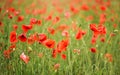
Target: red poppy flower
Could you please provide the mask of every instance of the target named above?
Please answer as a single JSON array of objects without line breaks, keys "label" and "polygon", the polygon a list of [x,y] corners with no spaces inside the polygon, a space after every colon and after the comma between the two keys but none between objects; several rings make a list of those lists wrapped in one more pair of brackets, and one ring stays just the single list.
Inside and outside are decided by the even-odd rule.
[{"label": "red poppy flower", "polygon": [[53,35],[55,33],[55,29],[54,29],[50,27],[48,27],[48,32]]},{"label": "red poppy flower", "polygon": [[98,27],[99,32],[101,35],[105,35],[107,30],[106,30],[105,26],[104,26],[100,24]]},{"label": "red poppy flower", "polygon": [[118,25],[117,24],[113,24],[113,27],[116,28],[117,28]]},{"label": "red poppy flower", "polygon": [[62,24],[58,26],[57,29],[57,30],[64,31],[62,30],[66,30],[70,27],[65,24]]},{"label": "red poppy flower", "polygon": [[36,41],[38,41],[39,37],[38,39],[38,34],[36,33],[31,35],[30,35],[27,40],[28,44],[32,44]]},{"label": "red poppy flower", "polygon": [[63,11],[63,9],[61,7],[57,6],[56,7],[57,12],[62,13]]},{"label": "red poppy flower", "polygon": [[101,39],[101,42],[105,42],[105,37],[101,37],[100,41]]},{"label": "red poppy flower", "polygon": [[32,29],[32,25],[22,25],[22,29],[25,33],[29,31],[27,30],[31,30]]},{"label": "red poppy flower", "polygon": [[15,31],[12,31],[10,34],[10,42],[13,43],[17,42],[17,36],[16,38],[17,35]]},{"label": "red poppy flower", "polygon": [[9,19],[12,19],[13,17],[10,13],[8,16]]},{"label": "red poppy flower", "polygon": [[85,36],[86,32],[80,29],[78,29],[78,33],[77,31],[75,38],[76,37],[77,40],[80,40],[83,36],[84,34]]},{"label": "red poppy flower", "polygon": [[95,18],[91,15],[89,17],[88,15],[86,19],[87,21],[91,21]]},{"label": "red poppy flower", "polygon": [[54,48],[55,44],[55,41],[51,39],[48,39],[43,42],[43,43],[46,47],[50,48]]},{"label": "red poppy flower", "polygon": [[7,9],[7,11],[12,13],[16,10],[12,7],[11,7]]},{"label": "red poppy flower", "polygon": [[110,33],[110,37],[112,37],[116,35],[115,33]]},{"label": "red poppy flower", "polygon": [[108,8],[111,4],[111,0],[107,0],[107,2],[105,2],[106,6],[108,6]]},{"label": "red poppy flower", "polygon": [[[97,24],[90,24],[90,28],[93,32],[93,36],[91,41],[93,45],[94,44],[95,44],[98,37],[100,35],[104,36],[105,35],[107,30],[106,29],[104,25],[100,24],[99,24],[97,28],[96,25]],[[103,40],[102,39],[102,41],[103,41]]]},{"label": "red poppy flower", "polygon": [[0,13],[1,13],[2,9],[1,7],[0,9]]},{"label": "red poppy flower", "polygon": [[90,29],[95,32],[98,32],[98,30],[96,26],[96,24],[90,24]]},{"label": "red poppy flower", "polygon": [[76,34],[76,36],[75,36],[77,40],[80,40],[82,37],[82,31],[80,29]]},{"label": "red poppy flower", "polygon": [[66,50],[67,47],[69,43],[69,40],[67,39],[65,40],[63,40],[58,43],[57,47],[57,51],[60,53],[65,50]]},{"label": "red poppy flower", "polygon": [[31,13],[30,9],[26,8],[25,10],[26,14],[31,14]]},{"label": "red poppy flower", "polygon": [[28,55],[27,57],[24,53],[24,51],[20,56],[21,61],[22,60],[27,64],[28,63],[30,59]]},{"label": "red poppy flower", "polygon": [[9,48],[10,50],[14,50],[12,49],[16,48],[16,44],[12,43]]},{"label": "red poppy flower", "polygon": [[88,11],[89,9],[88,5],[87,4],[83,4],[81,7],[82,10]]},{"label": "red poppy flower", "polygon": [[96,48],[92,48],[90,49],[92,53],[96,53]]},{"label": "red poppy flower", "polygon": [[26,42],[27,40],[27,38],[25,34],[22,34],[18,36],[18,39],[22,42]]},{"label": "red poppy flower", "polygon": [[41,33],[40,35],[39,33],[39,39],[38,39],[40,43],[41,43],[47,39],[47,38],[46,34]]},{"label": "red poppy flower", "polygon": [[66,55],[64,54],[61,55],[62,59],[66,60],[64,59],[66,59]]},{"label": "red poppy flower", "polygon": [[53,24],[54,24],[60,20],[60,16],[59,18],[58,16],[53,19]]},{"label": "red poppy flower", "polygon": [[76,14],[77,12],[78,14],[78,9],[71,5],[70,8],[71,11]]},{"label": "red poppy flower", "polygon": [[62,36],[69,37],[69,35],[68,31],[64,30],[62,33]]},{"label": "red poppy flower", "polygon": [[12,4],[13,0],[8,0],[8,3]]},{"label": "red poppy flower", "polygon": [[57,23],[60,19],[60,17],[58,16],[57,17],[56,15],[55,20]]},{"label": "red poppy flower", "polygon": [[52,15],[50,15],[45,19],[47,20],[51,20],[52,19]]},{"label": "red poppy flower", "polygon": [[32,44],[36,41],[33,39],[34,38],[30,36],[30,38],[29,36],[27,40],[28,44]]},{"label": "red poppy flower", "polygon": [[10,52],[11,54],[12,50],[4,50],[4,52],[3,53],[5,58],[10,58]]},{"label": "red poppy flower", "polygon": [[18,29],[18,25],[14,24],[16,25],[13,25],[13,30],[17,31],[16,30]]},{"label": "red poppy flower", "polygon": [[70,12],[65,12],[64,14],[66,18],[70,18],[71,14]]},{"label": "red poppy flower", "polygon": [[20,14],[20,11],[16,11],[18,10],[14,11],[14,15],[17,16]]},{"label": "red poppy flower", "polygon": [[57,50],[55,48],[52,52],[52,57],[55,58],[57,57]]},{"label": "red poppy flower", "polygon": [[24,20],[24,16],[18,16],[17,21],[20,22]]},{"label": "red poppy flower", "polygon": [[46,12],[46,7],[43,8],[39,10],[38,9],[38,14],[45,14]]},{"label": "red poppy flower", "polygon": [[37,32],[33,34],[30,36],[34,41],[39,41],[39,35]]},{"label": "red poppy flower", "polygon": [[93,36],[91,40],[91,43],[94,44],[96,43],[97,37],[95,37]]},{"label": "red poppy flower", "polygon": [[40,27],[42,23],[42,21],[41,20],[37,20],[37,23]]},{"label": "red poppy flower", "polygon": [[17,25],[13,25],[13,29],[16,31],[18,28],[18,26]]},{"label": "red poppy flower", "polygon": [[100,17],[99,23],[102,24],[104,24],[106,21],[106,15],[105,14],[101,14]]},{"label": "red poppy flower", "polygon": [[0,20],[0,26],[3,26],[3,24]]},{"label": "red poppy flower", "polygon": [[106,9],[106,6],[102,6],[104,5],[100,6],[100,8],[102,11],[106,11],[107,7]]},{"label": "red poppy flower", "polygon": [[37,19],[33,18],[30,19],[30,24],[32,25],[37,24]]}]

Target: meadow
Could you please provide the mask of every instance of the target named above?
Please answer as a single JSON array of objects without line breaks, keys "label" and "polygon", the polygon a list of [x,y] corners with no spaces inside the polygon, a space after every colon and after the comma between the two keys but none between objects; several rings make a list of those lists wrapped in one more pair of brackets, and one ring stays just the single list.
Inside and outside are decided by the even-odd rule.
[{"label": "meadow", "polygon": [[0,0],[0,75],[55,75],[120,75],[120,0]]}]

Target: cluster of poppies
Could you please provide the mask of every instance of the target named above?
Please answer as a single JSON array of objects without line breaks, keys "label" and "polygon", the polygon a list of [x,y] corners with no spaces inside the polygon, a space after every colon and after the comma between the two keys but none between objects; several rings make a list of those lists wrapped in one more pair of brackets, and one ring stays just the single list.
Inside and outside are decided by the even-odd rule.
[{"label": "cluster of poppies", "polygon": [[[47,10],[48,5],[45,4],[47,3],[43,1],[37,2],[42,5],[40,6],[45,6],[40,9],[37,8],[37,4],[33,3],[26,7],[24,11],[24,13],[27,15],[23,17],[21,11],[23,12],[23,10],[20,10],[22,11],[16,9],[13,7],[9,7],[6,9],[0,8],[0,13],[4,12],[2,15],[10,19],[9,20],[9,21],[13,19],[18,23],[20,23],[24,21],[25,17],[29,15],[39,16],[40,14],[41,19],[33,18],[32,16],[29,21],[27,20],[29,24],[23,24],[20,26],[16,25],[18,24],[13,24],[12,27],[12,31],[10,31],[9,38],[10,45],[8,49],[3,52],[5,58],[10,58],[10,54],[13,53],[14,53],[16,47],[16,43],[20,42],[23,43],[31,44],[38,43],[41,45],[45,46],[47,48],[52,50],[51,57],[56,58],[59,54],[64,61],[67,57],[65,53],[63,52],[67,51],[67,48],[70,43],[71,39],[70,39],[71,37],[69,31],[73,30],[74,37],[76,40],[81,41],[87,33],[88,30],[85,30],[78,26],[77,22],[75,21],[72,22],[71,25],[68,25],[64,23],[60,24],[60,21],[61,23],[62,19],[69,20],[75,16],[78,15],[82,17],[85,21],[90,22],[89,26],[89,30],[92,32],[91,39],[91,43],[93,47],[92,46],[89,50],[93,53],[96,53],[97,51],[96,47],[95,49],[96,41],[99,40],[99,36],[101,41],[101,42],[105,42],[107,32],[107,28],[105,24],[107,21],[111,21],[114,22],[114,18],[116,18],[116,16],[113,16],[109,18],[107,18],[107,12],[106,14],[107,8],[108,10],[111,5],[111,1],[109,0],[104,1],[102,0],[97,0],[93,1],[95,4],[90,5],[86,3],[84,3],[84,0],[72,0],[68,1],[68,5],[69,7],[68,9],[63,7],[64,1],[63,4],[58,0],[54,0],[56,1],[52,1],[52,6],[53,6],[55,10],[51,10],[48,14]],[[45,33],[38,33],[37,31],[33,34],[29,34],[31,35],[27,36],[28,32],[33,30],[35,26],[36,27],[40,27],[44,26],[44,25],[43,21],[47,22],[51,22],[52,25],[48,26],[46,31],[50,34],[48,35],[55,35],[59,32],[62,34],[58,36],[63,36],[64,38],[57,43],[54,39],[49,38],[47,34]],[[95,18],[94,15],[89,15],[87,16],[83,15],[85,14],[81,15],[80,11],[87,12],[94,12],[95,15],[98,15],[99,18],[96,19],[98,19],[98,23],[93,23]],[[24,61],[27,64],[30,60],[29,56],[27,56],[23,51],[20,56],[20,59]],[[106,53],[104,57],[108,59],[108,61],[112,62],[112,54],[108,53]],[[0,32],[4,34],[4,22],[0,21]],[[76,53],[80,53],[80,51],[81,50],[77,49],[72,50]],[[55,69],[59,68],[60,64],[55,64]],[[18,34],[18,29],[21,29],[21,34]],[[117,28],[117,24],[114,24],[113,27],[116,28]],[[42,54],[38,54],[39,57],[42,57]],[[18,4],[21,4],[21,1],[18,1]],[[114,13],[114,10],[111,10],[111,13]],[[56,13],[60,15],[55,16]],[[92,0],[86,0],[89,2]],[[110,35],[113,36],[115,36],[115,34]],[[47,12],[47,17],[46,15]],[[30,8],[32,9],[29,9]],[[98,12],[99,11],[101,12]]]}]

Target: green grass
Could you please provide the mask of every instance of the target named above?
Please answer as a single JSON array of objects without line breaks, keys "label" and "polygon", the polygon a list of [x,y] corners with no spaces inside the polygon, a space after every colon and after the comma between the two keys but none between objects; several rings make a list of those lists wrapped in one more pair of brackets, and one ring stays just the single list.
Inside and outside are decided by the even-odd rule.
[{"label": "green grass", "polygon": [[[72,14],[72,12],[69,12],[73,15],[69,18],[67,20],[64,16],[64,12],[66,11],[70,11],[70,0],[65,1],[61,0],[61,5],[57,5],[65,10],[61,13],[58,13],[52,5],[53,0],[52,1],[46,0],[47,1],[42,0],[42,4],[40,4],[35,0],[27,0],[23,1],[23,3],[19,5],[17,1],[13,1],[13,3],[8,7],[13,7],[17,10],[20,10],[20,15],[24,15],[24,19],[21,23],[16,21],[17,17],[13,16],[12,20],[8,18],[8,14],[7,14],[3,17],[1,17],[1,15],[7,10],[3,9],[2,10],[0,14],[0,20],[4,25],[3,27],[0,27],[0,30],[4,30],[4,33],[0,33],[0,75],[48,75],[46,74],[53,75],[120,75],[120,53],[119,55],[120,49],[120,13],[119,5],[120,7],[120,1],[118,0],[111,0],[111,6],[107,8],[106,12],[102,12],[99,8],[100,5],[97,5],[97,16],[95,13],[91,8],[89,11],[85,11],[81,10],[76,14]],[[29,25],[31,17],[32,18],[34,18],[42,20],[42,25],[40,26],[35,25],[33,29],[29,31],[28,30],[27,37],[29,37],[31,33],[32,34],[36,33],[45,33],[49,39],[52,39],[56,41],[56,47],[58,42],[64,39],[65,39],[65,37],[61,35],[61,31],[56,32],[56,34],[52,35],[47,31],[47,28],[51,26],[51,24],[54,29],[57,29],[58,26],[62,24],[66,24],[67,26],[72,27],[73,22],[75,22],[77,26],[86,31],[86,33],[81,40],[76,40],[75,37],[77,31],[73,31],[72,28],[68,29],[69,35],[69,44],[66,50],[67,51],[62,52],[62,54],[66,54],[66,58],[64,61],[61,57],[59,53],[56,58],[52,58],[52,50],[37,42],[33,43],[35,44],[29,45],[26,41],[25,43],[18,41],[16,45],[15,51],[12,52],[9,59],[5,58],[3,54],[4,50],[8,50],[10,43],[9,39],[10,33],[14,29],[11,27],[15,24],[19,25],[18,26],[17,32],[17,36],[23,32],[21,28],[23,24]],[[100,42],[100,36],[97,40],[96,44],[94,45],[91,44],[91,40],[93,33],[90,29],[89,25],[92,23],[99,24],[99,14],[102,14],[100,13],[105,13],[107,18],[107,20],[104,24],[107,30],[107,34],[105,36],[105,42]],[[31,10],[45,7],[46,6],[47,10],[45,14],[37,14],[39,15],[27,14],[25,12],[25,8],[29,8]],[[47,21],[42,17],[47,17],[50,13],[52,11],[55,13],[52,15],[53,19],[57,16],[59,16],[61,20],[53,25],[52,21]],[[23,52],[28,56],[30,57],[30,60],[27,65],[25,62],[20,59],[20,54]],[[106,52],[107,53],[111,53],[113,61],[109,62],[105,57]],[[95,18],[91,21],[86,21],[85,18],[90,15],[91,15]],[[95,47],[97,50],[97,52],[93,54],[90,50],[91,47]],[[54,69],[54,65],[56,64],[59,63],[60,65],[59,69],[57,70]],[[98,4],[93,1],[90,3],[85,0],[88,5],[91,5]],[[74,53],[73,49],[78,49],[80,50],[80,54]],[[82,3],[75,3],[74,7],[78,8],[77,7],[81,6]],[[6,2],[0,2],[0,7],[3,8],[5,3]],[[42,53],[44,57],[40,58],[38,57],[38,53]],[[33,3],[37,4],[36,5],[35,8],[29,6]],[[110,37],[111,32],[112,33],[116,34],[115,35],[114,37]],[[113,28],[113,24],[117,24],[117,28]],[[114,14],[111,13],[111,10],[114,10]],[[31,48],[31,52],[28,52],[29,48]],[[109,19],[114,18],[113,22]],[[44,5],[45,2],[47,5]]]}]

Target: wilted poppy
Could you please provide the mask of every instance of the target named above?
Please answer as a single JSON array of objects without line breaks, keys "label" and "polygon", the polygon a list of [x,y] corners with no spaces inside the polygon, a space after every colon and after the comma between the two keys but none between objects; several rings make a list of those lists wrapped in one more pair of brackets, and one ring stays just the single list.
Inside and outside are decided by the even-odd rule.
[{"label": "wilted poppy", "polygon": [[22,60],[27,64],[28,63],[30,59],[28,55],[27,57],[24,53],[24,51],[20,56],[21,61]]},{"label": "wilted poppy", "polygon": [[105,55],[105,59],[106,57],[110,63],[111,62],[113,61],[112,55],[110,53],[106,53]]},{"label": "wilted poppy", "polygon": [[39,53],[38,56],[40,58],[44,57],[43,56],[43,53]]},{"label": "wilted poppy", "polygon": [[57,70],[59,69],[60,65],[59,63],[58,63],[54,65],[54,69]]},{"label": "wilted poppy", "polygon": [[73,52],[78,54],[79,55],[80,54],[80,50],[78,49],[74,49]]}]

